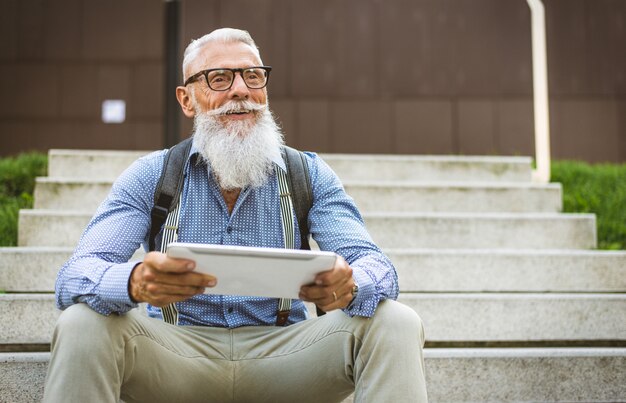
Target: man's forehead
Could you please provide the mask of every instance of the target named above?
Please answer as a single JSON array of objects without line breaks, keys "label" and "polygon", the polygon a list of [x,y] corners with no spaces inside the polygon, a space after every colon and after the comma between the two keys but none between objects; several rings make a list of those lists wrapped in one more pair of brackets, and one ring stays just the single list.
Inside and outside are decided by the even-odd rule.
[{"label": "man's forehead", "polygon": [[243,67],[262,64],[251,46],[241,42],[229,43],[211,42],[200,48],[190,67],[193,72],[188,72],[191,74],[196,71],[210,68],[223,67]]}]

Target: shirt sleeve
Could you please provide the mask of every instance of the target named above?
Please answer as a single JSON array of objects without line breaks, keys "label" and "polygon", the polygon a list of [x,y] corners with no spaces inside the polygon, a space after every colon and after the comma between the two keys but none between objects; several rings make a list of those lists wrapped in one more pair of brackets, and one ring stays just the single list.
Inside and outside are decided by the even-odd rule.
[{"label": "shirt sleeve", "polygon": [[307,153],[313,192],[313,205],[309,214],[309,223],[310,233],[322,250],[332,251],[343,257],[353,270],[353,277],[360,290],[355,299],[345,311],[348,315],[370,317],[374,314],[379,302],[385,299],[396,299],[399,291],[397,273],[392,263],[373,241],[366,228],[363,219],[352,198],[347,195],[338,177],[326,163],[314,153]]},{"label": "shirt sleeve", "polygon": [[124,313],[137,306],[131,299],[128,292],[128,283],[132,270],[140,261],[129,261],[141,244],[145,243],[150,223],[150,213],[153,203],[153,195],[161,170],[162,152],[156,152],[136,161],[116,180],[108,196],[99,207],[81,237],[72,257],[62,266],[57,277],[55,290],[57,307],[64,309],[76,303],[85,303],[97,312],[107,316],[113,313]]}]

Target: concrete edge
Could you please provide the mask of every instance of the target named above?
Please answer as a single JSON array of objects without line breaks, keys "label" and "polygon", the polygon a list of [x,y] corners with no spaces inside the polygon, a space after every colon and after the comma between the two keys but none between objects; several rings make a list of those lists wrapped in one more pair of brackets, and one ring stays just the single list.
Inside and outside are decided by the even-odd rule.
[{"label": "concrete edge", "polygon": [[[508,163],[531,164],[533,158],[529,156],[472,156],[450,155],[423,155],[393,154],[366,154],[328,153],[318,153],[318,155],[324,159],[345,159],[352,160],[376,158],[389,161],[408,161],[412,160],[419,161],[442,161],[447,162],[451,161],[468,162]],[[65,155],[72,156],[85,156],[92,155],[105,156],[114,155],[128,155],[148,154],[161,149],[149,150],[119,150],[79,149],[51,149],[47,152],[49,156],[61,156]]]},{"label": "concrete edge", "polygon": [[539,357],[562,358],[595,357],[626,357],[626,348],[619,348],[609,347],[605,348],[599,347],[590,348],[582,347],[580,348],[439,348],[428,348],[424,349],[424,354],[425,358],[437,359],[440,358],[526,358]]},{"label": "concrete edge", "polygon": [[[424,348],[424,357],[428,359],[479,358],[531,358],[538,357],[561,358],[600,357],[626,357],[626,348],[586,348],[581,348]],[[20,353],[11,352],[7,353],[0,353],[0,363],[27,362],[48,362],[50,357],[50,352],[26,353]]]}]

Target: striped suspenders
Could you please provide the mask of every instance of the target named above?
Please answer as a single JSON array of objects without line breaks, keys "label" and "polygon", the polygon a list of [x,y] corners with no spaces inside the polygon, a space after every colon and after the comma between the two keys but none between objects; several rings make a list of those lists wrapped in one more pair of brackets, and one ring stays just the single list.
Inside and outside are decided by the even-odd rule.
[{"label": "striped suspenders", "polygon": [[[163,236],[160,251],[165,254],[169,243],[177,241],[179,219],[180,217],[180,209],[182,198],[182,191],[181,193],[177,205],[167,216],[166,222],[163,227]],[[163,320],[168,323],[176,325],[178,324],[178,311],[174,303],[173,303],[161,308]]]},{"label": "striped suspenders", "polygon": [[[284,243],[284,248],[289,249],[295,249],[295,238],[293,218],[293,203],[289,188],[287,177],[285,172],[275,164],[275,173],[276,171],[279,187],[279,192],[280,206]],[[276,324],[278,326],[283,326],[286,324],[291,308],[292,303],[291,299],[280,298],[278,308]]]}]

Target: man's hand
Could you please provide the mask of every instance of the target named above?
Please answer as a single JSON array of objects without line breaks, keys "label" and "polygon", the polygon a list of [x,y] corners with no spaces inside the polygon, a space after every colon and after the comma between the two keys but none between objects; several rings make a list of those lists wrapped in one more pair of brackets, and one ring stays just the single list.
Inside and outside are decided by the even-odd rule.
[{"label": "man's hand", "polygon": [[341,309],[347,307],[353,299],[352,290],[355,284],[352,275],[352,269],[342,257],[338,256],[332,269],[318,274],[315,279],[315,284],[301,287],[299,296],[302,300],[315,303],[321,309],[326,312],[336,309]]},{"label": "man's hand", "polygon": [[147,302],[154,306],[161,307],[174,302],[183,301],[195,295],[204,293],[205,287],[212,287],[216,285],[216,278],[206,274],[194,272],[195,262],[190,260],[169,258],[166,254],[158,252],[150,252],[145,255],[144,261],[134,268],[129,281],[129,293],[134,302]]}]

